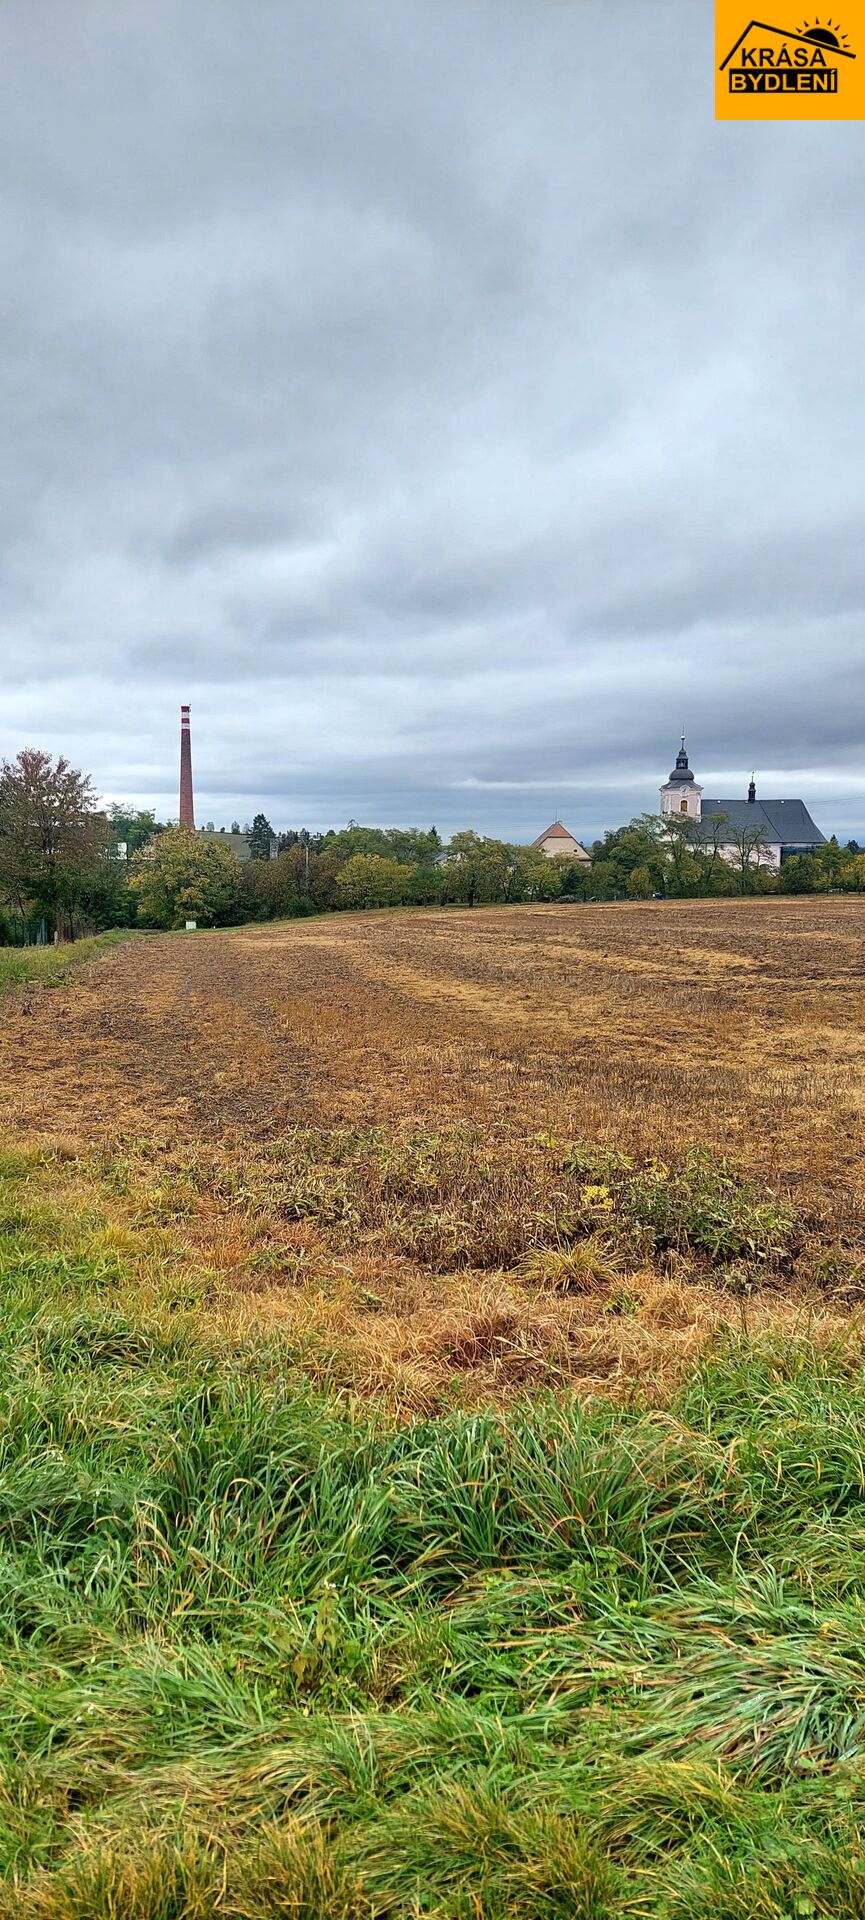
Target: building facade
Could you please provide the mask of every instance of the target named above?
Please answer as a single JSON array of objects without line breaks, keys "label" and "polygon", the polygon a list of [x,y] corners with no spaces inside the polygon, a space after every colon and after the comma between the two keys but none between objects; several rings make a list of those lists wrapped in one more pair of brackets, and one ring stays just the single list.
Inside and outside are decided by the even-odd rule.
[{"label": "building facade", "polygon": [[723,858],[733,861],[741,859],[743,846],[749,846],[758,864],[777,869],[785,858],[798,854],[815,852],[827,840],[800,798],[758,800],[754,775],[748,784],[747,797],[705,798],[703,787],[697,782],[689,764],[683,734],[674,769],[660,790],[661,815],[687,818],[699,824],[700,835],[707,844],[716,845]]},{"label": "building facade", "polygon": [[590,856],[585,849],[558,819],[532,843],[533,849],[541,851],[547,858],[567,857],[590,863]]}]

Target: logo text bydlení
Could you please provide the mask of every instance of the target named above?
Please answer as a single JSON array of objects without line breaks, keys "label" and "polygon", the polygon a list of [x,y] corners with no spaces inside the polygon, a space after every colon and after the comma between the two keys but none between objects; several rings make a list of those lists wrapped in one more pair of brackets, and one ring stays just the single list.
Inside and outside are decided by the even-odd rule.
[{"label": "logo text bydlen\u00ed", "polygon": [[[774,92],[819,92],[832,93],[837,91],[838,72],[835,66],[829,64],[822,46],[800,44],[792,47],[787,43],[793,36],[786,35],[779,45],[755,45],[741,47],[741,65],[727,67],[729,91]],[[779,31],[762,27],[763,32]]]},{"label": "logo text bydlen\u00ed", "polygon": [[[841,96],[845,97],[856,73],[856,58],[848,34],[837,20],[813,17],[795,28],[780,26],[763,20],[747,19],[735,4],[718,0],[718,38],[725,22],[731,39],[719,41],[718,54],[727,49],[718,64],[718,111],[725,95],[732,110],[747,111],[747,101],[759,97],[778,108],[789,99],[793,112],[820,113],[822,98],[831,116],[844,111]],[[857,113],[851,94],[850,107]],[[802,106],[792,104],[799,98]]]}]

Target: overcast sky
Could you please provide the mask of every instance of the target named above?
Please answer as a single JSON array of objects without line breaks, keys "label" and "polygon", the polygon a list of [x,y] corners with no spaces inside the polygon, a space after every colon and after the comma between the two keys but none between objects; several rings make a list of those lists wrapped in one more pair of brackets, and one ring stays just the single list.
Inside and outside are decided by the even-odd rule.
[{"label": "overcast sky", "polygon": [[583,839],[656,804],[685,724],[693,767],[710,793],[743,794],[753,765],[761,794],[803,795],[824,830],[865,834],[865,124],[715,124],[710,0],[112,0],[5,0],[0,25],[0,387],[5,447],[0,478],[0,757],[28,744],[67,753],[105,794],[177,814],[178,704],[191,701],[197,816],[221,824],[263,808],[277,825],[432,824],[531,838],[558,813]]}]

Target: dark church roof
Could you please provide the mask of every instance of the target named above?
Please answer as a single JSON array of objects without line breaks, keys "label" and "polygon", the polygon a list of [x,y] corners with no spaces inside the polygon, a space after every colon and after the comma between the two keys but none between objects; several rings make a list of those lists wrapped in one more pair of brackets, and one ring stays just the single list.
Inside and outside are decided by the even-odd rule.
[{"label": "dark church roof", "polygon": [[701,816],[725,814],[732,831],[741,831],[744,827],[758,826],[762,829],[766,843],[788,847],[812,847],[825,844],[826,837],[814,823],[803,801],[799,799],[771,799],[751,802],[741,799],[704,799],[701,808]]},{"label": "dark church roof", "polygon": [[675,766],[669,776],[668,785],[691,785],[695,784],[693,771],[690,770],[688,757],[685,747],[685,737],[683,733],[680,750],[677,755]]}]

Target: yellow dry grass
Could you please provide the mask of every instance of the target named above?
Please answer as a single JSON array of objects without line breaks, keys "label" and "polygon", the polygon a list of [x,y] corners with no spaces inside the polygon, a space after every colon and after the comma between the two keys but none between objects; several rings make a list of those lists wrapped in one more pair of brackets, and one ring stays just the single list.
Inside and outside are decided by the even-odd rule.
[{"label": "yellow dry grass", "polygon": [[[279,1325],[313,1371],[408,1405],[433,1405],[447,1392],[472,1397],[511,1393],[543,1379],[603,1391],[660,1393],[723,1326],[779,1324],[832,1338],[848,1319],[865,1232],[865,905],[842,898],[380,913],[129,944],[62,988],[14,992],[0,1004],[0,1071],[6,1125],[31,1141],[57,1141],[110,1190],[132,1229],[166,1223],[210,1278],[211,1311],[235,1327]],[[555,1202],[563,1141],[601,1141],[670,1160],[698,1142],[795,1201],[807,1248],[793,1276],[741,1302],[709,1273],[671,1256],[641,1270],[573,1286],[526,1259],[528,1223]],[[821,1256],[842,1248],[844,1287],[817,1283]]]}]

